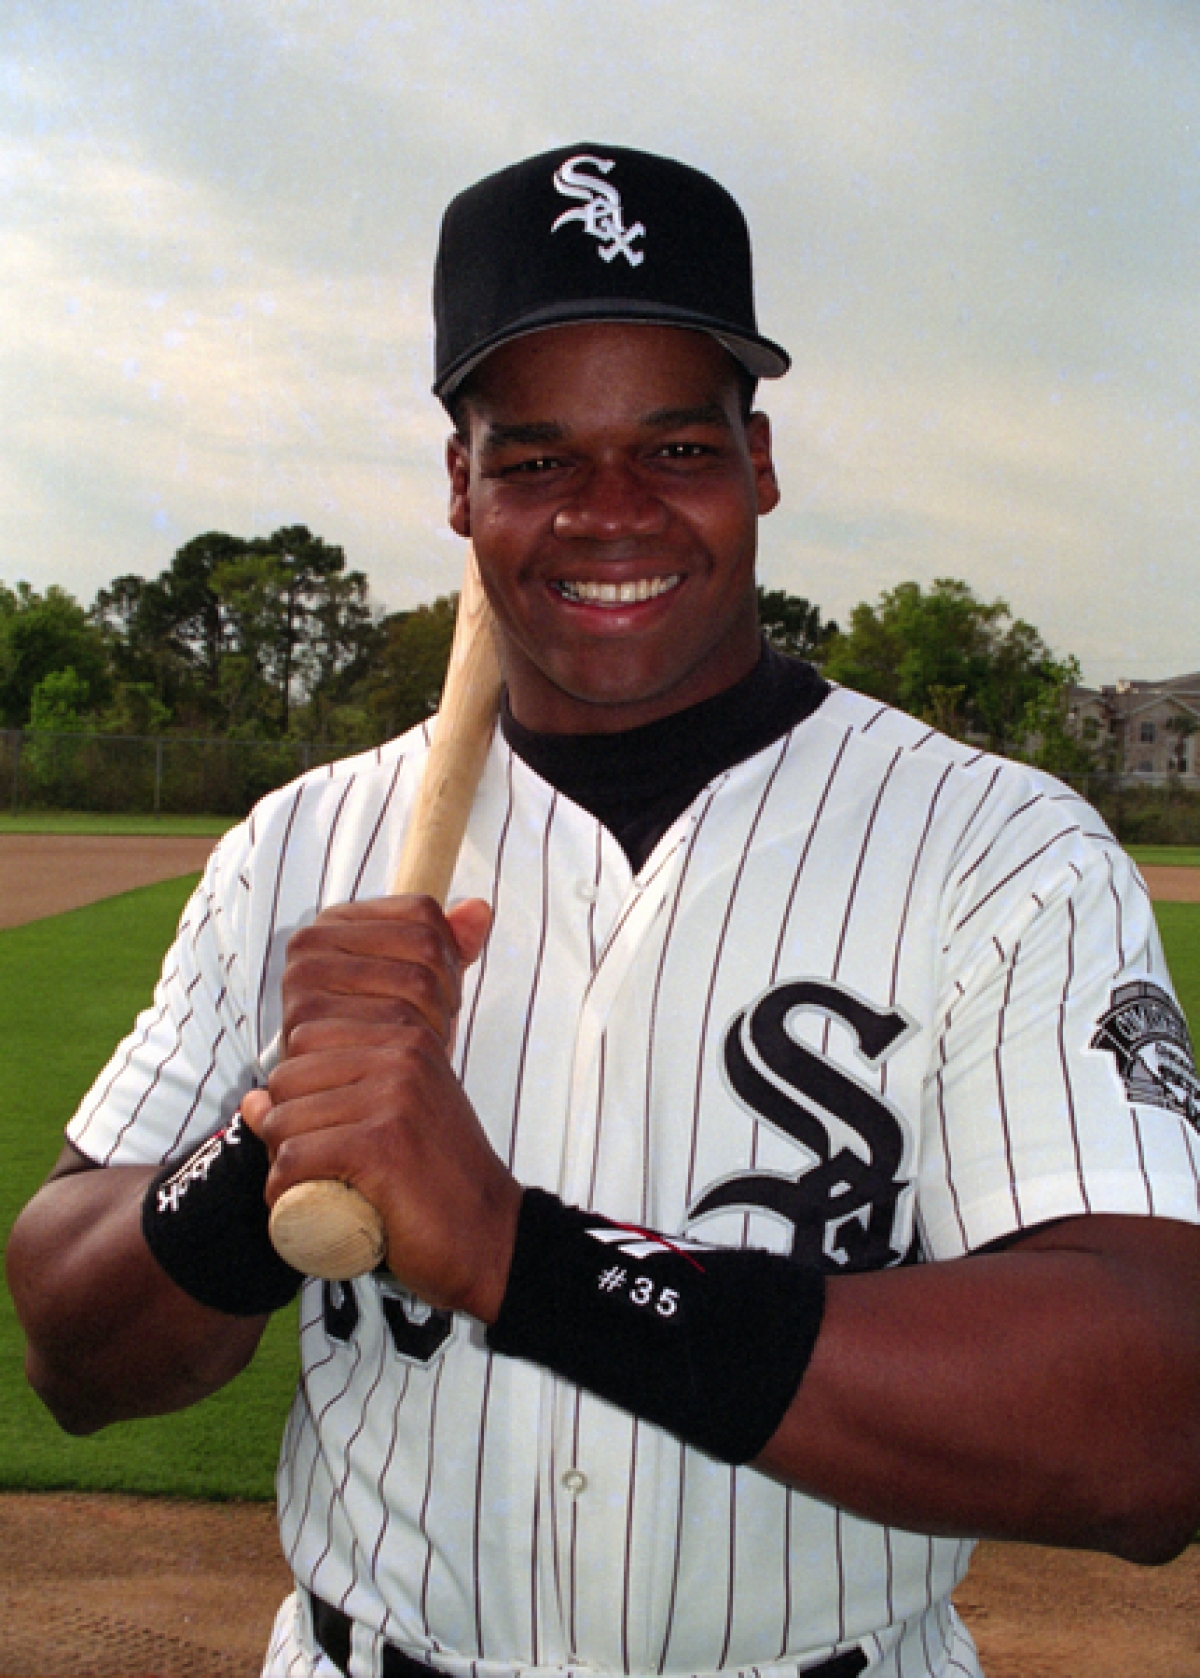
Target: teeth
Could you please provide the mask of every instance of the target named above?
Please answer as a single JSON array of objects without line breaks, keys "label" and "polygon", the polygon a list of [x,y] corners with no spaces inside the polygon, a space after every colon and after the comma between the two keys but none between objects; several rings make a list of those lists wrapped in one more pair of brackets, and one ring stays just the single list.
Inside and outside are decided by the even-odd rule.
[{"label": "teeth", "polygon": [[561,581],[556,585],[560,593],[567,599],[584,603],[604,605],[625,605],[643,602],[660,596],[678,585],[680,578],[677,574],[663,577],[646,578],[620,583],[592,581]]}]

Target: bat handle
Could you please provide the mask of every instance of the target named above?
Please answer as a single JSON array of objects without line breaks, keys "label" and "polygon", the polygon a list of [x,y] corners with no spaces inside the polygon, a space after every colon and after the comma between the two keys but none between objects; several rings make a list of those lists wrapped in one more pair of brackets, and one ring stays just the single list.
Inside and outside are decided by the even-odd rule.
[{"label": "bat handle", "polygon": [[269,1223],[270,1238],[279,1256],[301,1273],[328,1280],[347,1281],[376,1269],[384,1261],[386,1246],[383,1220],[374,1206],[355,1187],[334,1179],[303,1182],[286,1191],[273,1208]]},{"label": "bat handle", "polygon": [[[459,604],[453,644],[432,744],[391,889],[393,894],[421,893],[445,903],[478,781],[487,755],[498,707],[500,679],[487,605],[473,557],[469,553]],[[360,1192],[341,1181],[304,1182],[286,1191],[273,1208],[269,1224],[271,1240],[280,1256],[303,1274],[343,1282],[375,1269],[385,1258],[386,1242],[382,1217]]]}]

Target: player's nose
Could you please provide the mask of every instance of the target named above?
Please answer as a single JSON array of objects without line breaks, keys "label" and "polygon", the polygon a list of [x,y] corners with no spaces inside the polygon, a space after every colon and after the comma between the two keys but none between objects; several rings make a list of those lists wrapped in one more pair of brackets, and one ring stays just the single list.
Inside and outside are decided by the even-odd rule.
[{"label": "player's nose", "polygon": [[633,466],[623,462],[611,462],[594,466],[556,513],[553,523],[554,534],[563,540],[584,539],[611,541],[659,535],[665,528],[668,516],[666,508]]}]

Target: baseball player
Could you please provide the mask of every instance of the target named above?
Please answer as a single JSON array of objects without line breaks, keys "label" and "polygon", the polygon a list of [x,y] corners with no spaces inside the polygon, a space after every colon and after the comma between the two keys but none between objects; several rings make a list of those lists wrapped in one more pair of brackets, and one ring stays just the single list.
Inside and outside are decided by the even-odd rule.
[{"label": "baseball player", "polygon": [[430,901],[384,895],[429,742],[425,729],[275,792],[219,846],[182,923],[155,998],[71,1122],[64,1160],[23,1216],[9,1255],[35,1385],[68,1428],[189,1404],[250,1358],[267,1316],[302,1285],[267,1242],[265,1205],[298,1181],[337,1177],[358,1186],[384,1217],[387,1266],[352,1284],[303,1284],[300,1384],[281,1450],[279,1520],[297,1588],[280,1612],[265,1670],[273,1678],[500,1678],[573,1672],[928,1677],[981,1671],[949,1598],[979,1534],[1096,1547],[1145,1561],[1176,1554],[1200,1522],[1200,1088],[1142,884],[1095,814],[1057,782],[959,743],[764,648],[755,618],[756,529],[780,494],[754,382],[784,374],[787,355],[757,330],[742,214],[718,184],[679,163],[612,146],[578,145],[514,165],[463,193],[446,212],[435,280],[438,394],[450,411],[450,524],[473,543],[496,620],[507,693],[445,915]]}]

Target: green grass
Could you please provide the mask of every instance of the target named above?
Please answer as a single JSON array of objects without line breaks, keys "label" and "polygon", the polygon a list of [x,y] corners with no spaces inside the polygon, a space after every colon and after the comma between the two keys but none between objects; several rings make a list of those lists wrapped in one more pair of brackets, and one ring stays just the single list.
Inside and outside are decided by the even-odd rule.
[{"label": "green grass", "polygon": [[[0,1049],[0,1232],[5,1237],[18,1210],[38,1186],[61,1149],[61,1128],[141,1006],[145,1006],[184,901],[196,876],[134,891],[64,915],[0,932],[0,993],[5,999]],[[8,1292],[0,1289],[0,1487],[131,1491],[217,1498],[270,1498],[279,1438],[296,1373],[295,1308],[276,1315],[250,1369],[216,1396],[181,1414],[113,1427],[87,1439],[73,1439],[62,1433],[28,1388],[22,1374],[23,1341]]]},{"label": "green grass", "polygon": [[0,813],[0,834],[66,834],[154,836],[161,835],[220,836],[234,824],[234,818],[217,816],[148,815],[95,813],[64,811]]},{"label": "green grass", "polygon": [[1138,865],[1193,866],[1200,866],[1200,847],[1193,846],[1143,845],[1133,845],[1126,848]]},{"label": "green grass", "polygon": [[1200,1049],[1200,904],[1162,902],[1155,905],[1155,913],[1176,990],[1188,1019],[1194,1044]]}]

